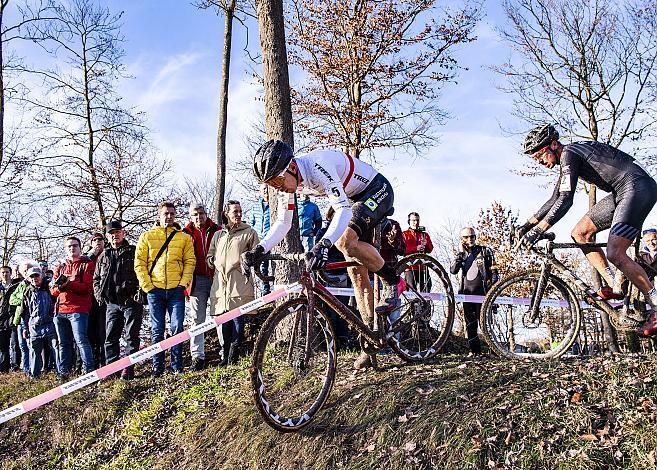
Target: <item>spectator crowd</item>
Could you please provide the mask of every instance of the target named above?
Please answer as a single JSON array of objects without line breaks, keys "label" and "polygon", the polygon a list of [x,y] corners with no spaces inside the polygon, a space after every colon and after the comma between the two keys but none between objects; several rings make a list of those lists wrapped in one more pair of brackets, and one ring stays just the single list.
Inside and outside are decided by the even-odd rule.
[{"label": "spectator crowd", "polygon": [[[64,259],[51,271],[47,262],[26,261],[15,267],[5,266],[0,267],[0,372],[20,371],[34,378],[51,371],[63,380],[80,373],[87,373],[139,350],[142,342],[142,324],[146,312],[150,321],[150,341],[154,343],[164,340],[166,328],[171,336],[183,331],[186,314],[191,326],[202,324],[209,317],[223,314],[255,298],[254,279],[243,274],[240,268],[240,254],[252,249],[270,229],[270,214],[266,188],[262,187],[260,198],[250,212],[250,225],[242,221],[242,208],[239,201],[228,200],[218,223],[210,219],[204,204],[196,203],[189,205],[189,222],[183,227],[176,222],[176,205],[167,201],[158,205],[155,225],[141,235],[136,245],[129,242],[122,220],[109,221],[103,233],[93,233],[85,247],[79,237],[69,236],[63,240]],[[218,327],[220,365],[235,363],[239,358],[244,337],[244,319],[239,317]],[[300,206],[299,223],[305,246],[311,247],[322,226],[322,217],[316,204],[305,197]],[[192,337],[189,347],[192,371],[206,368],[205,339],[203,334]],[[183,344],[171,348],[170,371],[175,374],[183,371]],[[165,373],[165,352],[153,356],[151,375],[158,378]],[[121,379],[134,379],[134,367],[122,370]],[[261,288],[265,294],[271,290],[269,283],[262,283]]]}]

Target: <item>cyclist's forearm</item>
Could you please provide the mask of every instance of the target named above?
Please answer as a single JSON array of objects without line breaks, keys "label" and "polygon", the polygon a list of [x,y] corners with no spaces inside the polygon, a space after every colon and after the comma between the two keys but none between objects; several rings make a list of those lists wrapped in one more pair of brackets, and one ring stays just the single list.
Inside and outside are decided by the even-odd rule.
[{"label": "cyclist's forearm", "polygon": [[295,205],[294,198],[294,194],[279,193],[278,200],[278,210],[276,220],[265,237],[259,243],[265,250],[265,252],[269,252],[275,245],[282,241],[292,225]]},{"label": "cyclist's forearm", "polygon": [[323,236],[323,239],[328,239],[333,245],[343,233],[348,226],[353,214],[351,207],[347,205],[348,206],[340,206],[337,208],[329,226]]}]

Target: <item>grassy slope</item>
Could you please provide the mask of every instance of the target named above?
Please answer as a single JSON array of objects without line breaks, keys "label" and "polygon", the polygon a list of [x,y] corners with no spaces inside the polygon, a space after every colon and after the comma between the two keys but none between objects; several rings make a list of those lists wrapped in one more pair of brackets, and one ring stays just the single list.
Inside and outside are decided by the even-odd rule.
[{"label": "grassy slope", "polygon": [[[490,359],[468,360],[455,356],[443,356],[435,365],[405,366],[392,356],[386,358],[383,372],[352,373],[349,367],[350,357],[342,357],[330,402],[310,428],[299,434],[280,435],[262,423],[251,402],[246,365],[162,378],[156,381],[145,378],[131,382],[111,381],[79,391],[0,427],[0,452],[3,468],[45,467],[86,468],[104,466],[111,468],[242,468],[437,468],[655,468],[657,449],[657,358],[624,357],[553,363],[512,363]],[[56,384],[51,378],[27,383],[19,374],[11,374],[0,386],[0,403],[3,407],[34,395]]]}]

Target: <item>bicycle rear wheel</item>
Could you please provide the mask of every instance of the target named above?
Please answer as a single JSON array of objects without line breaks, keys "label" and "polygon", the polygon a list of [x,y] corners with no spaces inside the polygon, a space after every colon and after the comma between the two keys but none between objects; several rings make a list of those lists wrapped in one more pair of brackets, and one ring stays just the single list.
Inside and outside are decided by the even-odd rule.
[{"label": "bicycle rear wheel", "polygon": [[331,323],[322,310],[316,308],[309,314],[307,300],[304,296],[287,301],[276,308],[264,323],[255,343],[251,376],[254,398],[258,410],[266,422],[275,429],[284,432],[297,431],[307,425],[322,407],[330,392],[335,376],[336,360],[335,337]]},{"label": "bicycle rear wheel", "polygon": [[579,333],[582,318],[580,306],[574,291],[561,279],[551,274],[548,275],[537,317],[533,319],[530,309],[530,299],[536,290],[541,274],[541,270],[527,270],[509,276],[496,283],[488,293],[482,306],[480,321],[480,329],[485,340],[494,352],[501,356],[513,359],[526,359],[544,360],[559,357],[568,351]]},{"label": "bicycle rear wheel", "polygon": [[[396,330],[388,342],[392,349],[403,359],[409,362],[422,362],[430,359],[438,354],[448,338],[454,322],[455,306],[452,286],[446,271],[436,259],[426,254],[417,253],[405,257],[398,261],[395,269],[406,281],[407,287],[400,295],[400,308],[388,316],[389,330]],[[422,298],[418,297],[411,287],[421,293]]]}]

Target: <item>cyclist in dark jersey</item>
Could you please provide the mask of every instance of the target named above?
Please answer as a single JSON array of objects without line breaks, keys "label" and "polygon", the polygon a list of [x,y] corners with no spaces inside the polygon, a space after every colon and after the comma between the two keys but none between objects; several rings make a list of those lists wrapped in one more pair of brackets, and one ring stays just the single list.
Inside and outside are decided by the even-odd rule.
[{"label": "cyclist in dark jersey", "polygon": [[[571,207],[579,178],[610,193],[596,204],[577,224],[570,235],[579,244],[591,243],[596,233],[611,228],[607,248],[607,256],[610,262],[621,271],[641,290],[654,311],[638,331],[643,336],[657,334],[657,292],[641,267],[627,255],[627,251],[640,231],[642,224],[657,200],[657,182],[635,162],[633,157],[607,144],[592,141],[578,142],[566,145],[559,142],[559,134],[552,125],[546,124],[533,129],[525,139],[524,152],[548,169],[560,164],[560,175],[551,198],[518,230],[521,246],[528,248],[538,241],[543,233],[562,218]],[[614,276],[602,249],[583,246],[582,250],[591,264],[598,270],[609,286],[614,285]],[[600,297],[607,299],[623,297],[608,287],[603,287],[599,292]]]}]

